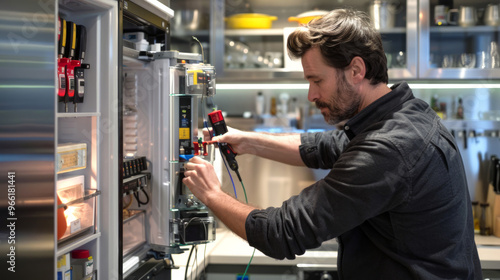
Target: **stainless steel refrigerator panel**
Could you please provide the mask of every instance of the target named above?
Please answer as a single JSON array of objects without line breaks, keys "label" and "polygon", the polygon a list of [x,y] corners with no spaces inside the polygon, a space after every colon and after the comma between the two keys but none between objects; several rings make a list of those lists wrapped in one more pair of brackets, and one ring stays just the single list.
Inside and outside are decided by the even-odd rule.
[{"label": "stainless steel refrigerator panel", "polygon": [[0,279],[28,279],[33,277],[33,273],[37,272],[37,279],[54,279],[56,266],[55,249],[55,172],[54,168],[55,106],[55,69],[56,53],[55,48],[56,20],[54,16],[56,8],[52,2],[30,0],[24,1],[3,0],[0,15],[0,172],[3,180],[0,197],[0,218],[4,226],[0,230],[0,259],[4,265],[0,273]]}]

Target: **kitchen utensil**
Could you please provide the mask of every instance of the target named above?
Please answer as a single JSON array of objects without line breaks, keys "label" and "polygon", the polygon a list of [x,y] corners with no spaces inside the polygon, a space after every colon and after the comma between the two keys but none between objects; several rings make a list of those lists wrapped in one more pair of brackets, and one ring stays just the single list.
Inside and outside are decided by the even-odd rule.
[{"label": "kitchen utensil", "polygon": [[496,4],[488,4],[485,10],[484,17],[484,21],[486,25],[493,26],[499,26],[500,24],[500,5]]},{"label": "kitchen utensil", "polygon": [[482,69],[486,69],[491,68],[491,58],[490,53],[489,53],[485,51],[481,51],[477,53],[477,68]]},{"label": "kitchen utensil", "polygon": [[225,18],[226,24],[227,29],[268,29],[272,27],[272,22],[278,19],[276,16],[266,15],[267,14],[249,13],[244,13],[240,14],[236,14],[229,17]]},{"label": "kitchen utensil", "polygon": [[395,66],[397,68],[405,68],[406,66],[406,55],[404,51],[400,51],[396,53],[395,58],[395,65],[392,66]]},{"label": "kitchen utensil", "polygon": [[[477,15],[476,8],[472,6],[460,6],[460,8],[458,9],[453,9],[449,10],[447,17],[447,22],[452,25],[457,25],[457,24],[462,27],[466,27],[475,26],[477,23],[478,19]],[[458,13],[458,19],[456,20],[452,19],[453,15]]]},{"label": "kitchen utensil", "polygon": [[378,30],[392,28],[395,26],[395,19],[398,5],[396,3],[392,3],[388,1],[380,0],[373,0],[369,5],[369,12],[372,24],[373,24],[374,28]]},{"label": "kitchen utensil", "polygon": [[460,56],[460,67],[465,68],[474,68],[476,64],[476,55],[472,53],[462,53]]},{"label": "kitchen utensil", "polygon": [[173,18],[173,22],[172,29],[175,30],[191,30],[189,31],[198,30],[204,30],[208,29],[209,25],[209,17],[208,13],[203,13],[201,10],[195,9],[191,10],[179,10],[175,11],[175,14]]},{"label": "kitchen utensil", "polygon": [[497,42],[493,41],[490,44],[489,50],[491,61],[491,68],[499,68],[500,66],[500,55],[498,51],[498,46]]},{"label": "kitchen utensil", "polygon": [[449,7],[444,5],[436,5],[434,8],[434,20],[435,24],[439,26],[443,25],[447,25],[447,16],[449,9]]},{"label": "kitchen utensil", "polygon": [[443,57],[442,64],[442,68],[450,68],[454,67],[454,56],[452,55],[444,55]]},{"label": "kitchen utensil", "polygon": [[288,20],[290,22],[298,22],[300,26],[301,25],[304,25],[308,23],[313,19],[321,17],[328,13],[328,11],[322,10],[314,10],[312,11],[308,11],[300,14],[294,17],[289,17]]}]

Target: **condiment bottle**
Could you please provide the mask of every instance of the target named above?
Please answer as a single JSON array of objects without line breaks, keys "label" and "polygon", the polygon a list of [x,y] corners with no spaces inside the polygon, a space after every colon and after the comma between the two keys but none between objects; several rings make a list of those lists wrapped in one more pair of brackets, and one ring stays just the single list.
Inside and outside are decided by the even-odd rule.
[{"label": "condiment bottle", "polygon": [[458,103],[456,115],[456,119],[464,119],[464,109],[463,107],[462,100],[460,97],[458,100]]},{"label": "condiment bottle", "polygon": [[277,112],[277,108],[276,99],[277,98],[273,97],[271,99],[270,113],[272,116],[276,116]]},{"label": "condiment bottle", "polygon": [[88,250],[73,250],[71,253],[71,263],[73,270],[73,280],[77,280],[86,279],[85,275],[86,276],[87,276],[93,273],[93,259],[90,255]]}]

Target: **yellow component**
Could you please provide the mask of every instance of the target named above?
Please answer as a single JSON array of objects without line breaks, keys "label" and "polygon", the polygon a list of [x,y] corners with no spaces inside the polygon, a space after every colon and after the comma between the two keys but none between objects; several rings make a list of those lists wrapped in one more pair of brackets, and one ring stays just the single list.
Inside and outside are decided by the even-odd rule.
[{"label": "yellow component", "polygon": [[179,139],[186,140],[186,139],[190,139],[190,128],[179,128]]},{"label": "yellow component", "polygon": [[76,23],[73,23],[73,27],[72,31],[73,29],[72,40],[72,44],[71,49],[75,49],[76,47]]},{"label": "yellow component", "polygon": [[199,73],[203,73],[203,70],[189,70],[188,72],[187,70],[188,76],[188,85],[197,85],[198,83],[198,75]]},{"label": "yellow component", "polygon": [[66,20],[63,19],[61,24],[62,26],[62,40],[61,42],[63,47],[67,46],[66,45],[66,35],[67,31],[66,26]]},{"label": "yellow component", "polygon": [[241,14],[236,14],[225,19],[228,29],[270,29],[272,25],[272,21],[277,20],[277,17],[264,14],[254,13],[243,13]]}]

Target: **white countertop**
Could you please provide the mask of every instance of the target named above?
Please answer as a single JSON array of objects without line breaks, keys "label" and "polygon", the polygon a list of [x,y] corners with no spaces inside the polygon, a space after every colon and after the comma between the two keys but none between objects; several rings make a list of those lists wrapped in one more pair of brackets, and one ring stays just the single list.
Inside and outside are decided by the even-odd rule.
[{"label": "white countertop", "polygon": [[[196,275],[202,273],[204,267],[210,264],[233,264],[246,265],[250,261],[254,248],[249,246],[247,242],[228,230],[226,229],[218,229],[216,235],[216,241],[205,245],[198,245],[198,253],[196,257],[197,262],[193,265],[194,255],[191,257],[190,266],[188,273],[188,280],[193,270]],[[336,265],[337,261],[337,251],[307,251],[304,255],[298,256],[293,260],[277,260],[266,256],[256,249],[251,265],[297,266],[298,265]],[[475,235],[476,242],[481,263],[483,269],[496,269],[500,270],[500,238],[493,236],[485,236]],[[174,263],[180,268],[172,270],[172,280],[183,280],[189,251],[186,252],[178,255],[173,255]]]}]

